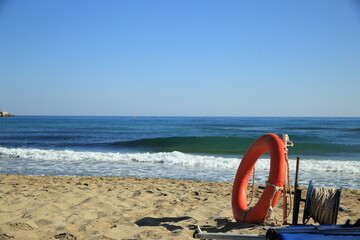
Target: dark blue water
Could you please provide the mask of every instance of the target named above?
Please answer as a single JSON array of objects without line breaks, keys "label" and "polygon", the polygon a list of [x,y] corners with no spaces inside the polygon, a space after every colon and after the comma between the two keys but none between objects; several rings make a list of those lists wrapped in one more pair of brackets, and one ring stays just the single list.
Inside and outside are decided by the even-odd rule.
[{"label": "dark blue water", "polygon": [[[352,182],[348,186],[359,189],[360,155],[360,118],[285,118],[177,117],[24,117],[12,118],[0,118],[0,174],[99,175],[123,175],[128,176],[178,178],[182,175],[186,178],[213,181],[231,181],[241,158],[251,144],[260,136],[267,133],[274,133],[280,135],[286,133],[295,144],[289,151],[290,160],[299,155],[306,164],[302,166],[305,173],[311,175],[312,168],[322,169],[327,179],[319,182],[328,183],[329,178],[336,176],[334,181]],[[344,180],[339,180],[339,175],[349,174]],[[205,174],[212,171],[211,176]],[[98,168],[92,169],[98,163]],[[81,165],[81,169],[75,168]],[[265,172],[267,166],[263,166]],[[116,167],[117,171],[112,170]]]}]

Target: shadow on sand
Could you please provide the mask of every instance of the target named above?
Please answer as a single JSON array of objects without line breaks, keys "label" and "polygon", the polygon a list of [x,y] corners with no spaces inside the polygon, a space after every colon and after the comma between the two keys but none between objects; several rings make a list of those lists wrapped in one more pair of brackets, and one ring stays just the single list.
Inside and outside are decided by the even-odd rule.
[{"label": "shadow on sand", "polygon": [[148,217],[143,218],[135,222],[138,226],[162,226],[166,228],[167,230],[172,231],[180,229],[183,229],[183,227],[172,224],[178,222],[189,219],[192,217],[185,216],[183,217],[179,217],[175,218],[171,217],[158,218]]}]

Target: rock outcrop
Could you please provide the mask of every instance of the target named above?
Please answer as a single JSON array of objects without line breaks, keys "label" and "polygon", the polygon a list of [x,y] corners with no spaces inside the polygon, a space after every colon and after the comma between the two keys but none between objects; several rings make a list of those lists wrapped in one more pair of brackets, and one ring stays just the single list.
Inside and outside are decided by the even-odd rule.
[{"label": "rock outcrop", "polygon": [[1,112],[0,110],[0,117],[14,117],[16,116],[7,112]]}]

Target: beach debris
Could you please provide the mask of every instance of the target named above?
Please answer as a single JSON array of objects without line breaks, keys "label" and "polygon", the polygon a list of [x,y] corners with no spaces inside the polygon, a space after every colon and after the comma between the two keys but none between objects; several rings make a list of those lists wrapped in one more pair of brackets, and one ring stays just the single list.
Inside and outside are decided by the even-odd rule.
[{"label": "beach debris", "polygon": [[197,228],[195,231],[193,235],[193,238],[206,239],[234,239],[253,240],[260,239],[265,240],[267,236],[263,235],[258,235],[240,234],[233,234],[215,233],[204,233],[198,225]]}]

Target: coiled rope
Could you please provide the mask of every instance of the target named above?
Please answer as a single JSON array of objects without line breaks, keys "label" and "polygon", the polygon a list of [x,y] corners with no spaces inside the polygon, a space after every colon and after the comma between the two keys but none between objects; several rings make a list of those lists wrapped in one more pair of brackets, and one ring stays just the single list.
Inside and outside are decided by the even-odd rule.
[{"label": "coiled rope", "polygon": [[309,216],[306,222],[307,223],[311,216],[315,222],[321,223],[319,224],[323,225],[332,225],[336,224],[337,213],[336,208],[338,208],[338,194],[339,190],[332,188],[314,187],[310,201],[311,201],[309,208]]}]

